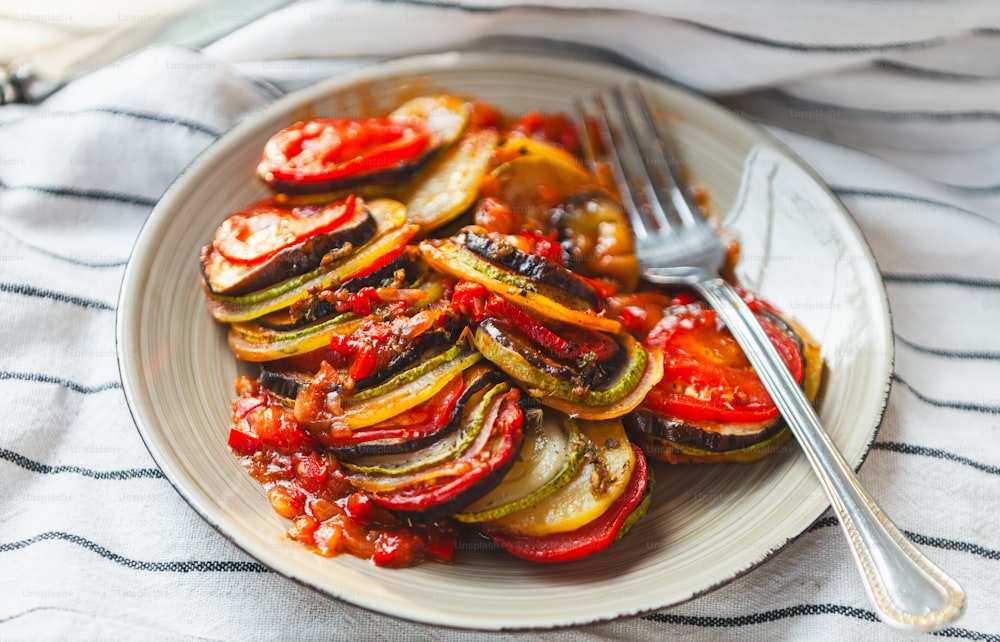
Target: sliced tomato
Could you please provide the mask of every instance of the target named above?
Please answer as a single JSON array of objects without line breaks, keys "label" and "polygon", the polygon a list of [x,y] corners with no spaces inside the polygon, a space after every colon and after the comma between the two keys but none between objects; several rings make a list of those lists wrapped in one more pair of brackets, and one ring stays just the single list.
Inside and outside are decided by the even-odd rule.
[{"label": "sliced tomato", "polygon": [[415,160],[428,144],[429,134],[423,125],[415,121],[392,120],[387,118],[354,119],[342,118],[326,118],[299,122],[277,133],[266,143],[260,171],[273,179],[303,183],[316,183],[384,169]]},{"label": "sliced tomato", "polygon": [[352,194],[347,199],[323,206],[311,205],[288,208],[279,206],[271,199],[261,200],[229,216],[217,229],[213,245],[219,253],[230,261],[242,263],[255,263],[263,261],[280,251],[310,237],[334,231],[357,213],[357,208],[364,207],[363,203]]},{"label": "sliced tomato", "polygon": [[624,492],[595,520],[575,530],[538,537],[514,535],[497,530],[483,529],[484,534],[513,555],[534,562],[563,562],[578,559],[605,549],[614,542],[627,518],[640,504],[644,496],[648,481],[647,462],[640,448],[633,444],[636,460],[632,475]]},{"label": "sliced tomato", "polygon": [[[661,414],[688,421],[707,421],[731,423],[757,423],[776,417],[778,410],[738,344],[714,311],[699,303],[670,309],[647,337],[646,345],[662,348],[664,356],[664,377],[647,395],[643,403],[648,408]],[[764,314],[757,314],[758,319],[796,381],[801,382],[804,371],[803,359],[795,342]]]}]

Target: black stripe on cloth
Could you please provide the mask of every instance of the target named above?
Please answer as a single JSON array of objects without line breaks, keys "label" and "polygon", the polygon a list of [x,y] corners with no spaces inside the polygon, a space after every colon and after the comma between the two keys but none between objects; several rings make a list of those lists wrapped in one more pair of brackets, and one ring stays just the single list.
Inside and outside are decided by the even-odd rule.
[{"label": "black stripe on cloth", "polygon": [[382,4],[397,4],[462,11],[468,13],[498,13],[517,10],[549,13],[586,15],[635,13],[647,19],[659,19],[687,25],[713,34],[756,45],[802,52],[837,53],[857,53],[881,51],[904,51],[931,47],[945,42],[945,38],[937,37],[918,40],[883,43],[832,44],[791,41],[781,41],[761,36],[728,30],[694,21],[666,16],[620,9],[587,7],[560,7],[527,3],[496,5],[471,5],[453,1],[435,0],[375,0]]},{"label": "black stripe on cloth", "polygon": [[798,110],[820,114],[827,114],[832,117],[851,116],[892,121],[920,120],[938,122],[1000,121],[1000,111],[994,110],[935,111],[923,110],[881,110],[849,106],[803,98],[777,89],[770,89],[760,93],[764,96],[772,96],[777,102]]},{"label": "black stripe on cloth", "polygon": [[914,395],[919,400],[929,405],[942,408],[987,414],[1000,415],[1000,406],[997,405],[935,399],[927,396],[917,390],[897,374],[893,372],[892,379],[902,385]]},{"label": "black stripe on cloth", "polygon": [[87,386],[68,380],[39,373],[28,373],[22,372],[0,371],[0,381],[5,380],[10,380],[26,382],[39,383],[55,384],[81,394],[92,394],[121,388],[121,383],[118,381],[111,381],[95,386]]},{"label": "black stripe on cloth", "polygon": [[[0,616],[0,625],[37,613],[51,612],[71,614],[82,616],[96,620],[101,618],[93,613],[86,612],[75,609],[53,606],[37,606],[26,610],[5,616]],[[194,636],[188,634],[184,634],[184,639],[201,640],[208,642],[217,642],[217,639]],[[164,634],[163,629],[157,629],[157,635],[149,637],[160,639]],[[133,627],[137,627],[141,626],[132,621],[127,621],[127,624]],[[181,635],[171,635],[171,639],[175,638],[180,639]],[[145,629],[153,629],[149,626],[146,626]]]},{"label": "black stripe on cloth", "polygon": [[995,77],[945,70],[936,69],[906,64],[900,62],[882,59],[873,61],[872,67],[877,70],[891,72],[895,74],[921,78],[969,81],[973,82],[995,80]]},{"label": "black stripe on cloth", "polygon": [[983,463],[943,450],[899,442],[876,442],[871,445],[872,449],[904,454],[911,454],[963,464],[989,474],[1000,475],[1000,466],[990,465]]},{"label": "black stripe on cloth", "polygon": [[158,469],[152,468],[137,468],[120,470],[100,471],[73,465],[50,465],[32,460],[18,453],[4,448],[0,448],[0,459],[8,461],[29,471],[41,474],[62,474],[66,473],[75,474],[103,481],[120,481],[136,479],[164,479],[163,473]]},{"label": "black stripe on cloth", "polygon": [[132,559],[113,552],[81,536],[65,532],[48,531],[23,540],[0,544],[0,553],[14,551],[26,548],[42,541],[57,540],[65,541],[82,547],[95,553],[108,560],[134,570],[183,573],[202,572],[270,573],[269,569],[260,563],[250,561],[200,560],[157,562],[144,561]]},{"label": "black stripe on cloth", "polygon": [[0,189],[5,189],[11,191],[24,190],[65,197],[117,202],[123,204],[136,205],[151,208],[157,203],[157,199],[136,195],[100,190],[39,185],[10,185],[0,180]]},{"label": "black stripe on cloth", "polygon": [[937,285],[943,285],[996,290],[1000,290],[1000,280],[994,280],[978,277],[972,277],[944,274],[915,274],[889,273],[883,272],[882,277],[887,282],[902,284]]},{"label": "black stripe on cloth", "polygon": [[968,350],[957,350],[934,348],[919,345],[896,334],[895,337],[898,342],[917,352],[930,355],[948,358],[971,360],[1000,360],[1000,352]]},{"label": "black stripe on cloth", "polygon": [[[792,606],[745,615],[729,617],[711,616],[693,616],[668,613],[657,613],[641,616],[644,620],[666,624],[675,624],[709,628],[731,628],[749,626],[774,622],[795,617],[819,615],[837,615],[870,622],[880,622],[875,613],[866,609],[836,604],[800,604]],[[962,628],[951,627],[931,634],[937,636],[989,642],[1000,642],[1000,635],[980,632]]]},{"label": "black stripe on cloth", "polygon": [[8,283],[0,282],[0,293],[6,293],[40,298],[63,303],[67,303],[90,309],[106,311],[115,311],[115,307],[104,302],[59,292],[37,288],[26,284]]},{"label": "black stripe on cloth", "polygon": [[1000,222],[990,218],[978,212],[971,210],[946,202],[915,195],[900,192],[830,186],[831,191],[839,197],[851,197],[894,200],[924,204],[974,216],[995,225],[1000,225]]},{"label": "black stripe on cloth", "polygon": [[66,256],[28,242],[11,233],[7,230],[0,229],[18,243],[33,251],[48,257],[77,266],[82,267],[100,269],[121,267],[127,264],[127,259],[97,260],[86,260],[70,256]]},{"label": "black stripe on cloth", "polygon": [[[966,553],[995,561],[1000,561],[1000,550],[989,549],[979,545],[968,542],[926,536],[903,529],[899,529],[913,544]],[[816,521],[806,532],[810,533],[822,529],[840,525],[836,517],[830,516]]]},{"label": "black stripe on cloth", "polygon": [[0,122],[0,127],[16,123],[53,118],[73,117],[82,115],[101,114],[149,122],[179,126],[194,131],[218,138],[222,132],[205,124],[192,120],[164,114],[108,106],[87,108],[74,111],[39,111],[27,116],[12,119]]}]

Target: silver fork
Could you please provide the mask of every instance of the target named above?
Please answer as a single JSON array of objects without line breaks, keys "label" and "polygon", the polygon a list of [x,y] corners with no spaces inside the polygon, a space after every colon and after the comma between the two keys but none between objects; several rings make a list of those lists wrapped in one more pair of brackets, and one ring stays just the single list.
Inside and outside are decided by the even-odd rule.
[{"label": "silver fork", "polygon": [[[604,159],[610,166],[624,208],[632,224],[638,258],[645,278],[652,282],[693,287],[716,310],[745,353],[805,453],[833,507],[849,543],[867,590],[882,620],[905,630],[930,631],[940,629],[955,619],[964,610],[965,596],[959,585],[921,554],[882,512],[851,470],[754,316],[737,292],[717,274],[725,256],[723,244],[681,187],[676,158],[638,82],[630,85],[628,98],[619,87],[595,93],[589,102],[580,99],[576,104],[584,132],[584,149],[593,168]],[[591,131],[590,123],[596,124],[597,133]]]}]

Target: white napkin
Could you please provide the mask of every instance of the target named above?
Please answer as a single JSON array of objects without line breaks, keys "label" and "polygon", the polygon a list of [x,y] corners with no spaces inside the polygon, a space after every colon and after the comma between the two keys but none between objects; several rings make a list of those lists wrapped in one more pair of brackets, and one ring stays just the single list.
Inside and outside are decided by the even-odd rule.
[{"label": "white napkin", "polygon": [[[295,4],[248,25],[199,52],[170,48],[150,49],[76,80],[38,106],[0,107],[0,389],[8,401],[0,441],[0,637],[14,639],[468,639],[469,633],[404,623],[329,600],[263,569],[200,520],[163,478],[141,444],[120,390],[114,349],[114,312],[122,270],[142,221],[170,182],[206,147],[241,117],[282,92],[344,69],[392,56],[453,48],[559,46],[580,54],[625,61],[712,95],[746,116],[761,121],[813,166],[844,200],[872,246],[887,282],[897,332],[895,378],[884,423],[859,476],[901,528],[968,590],[968,612],[944,637],[1000,641],[996,579],[1000,574],[1000,443],[997,432],[1000,409],[1000,215],[1000,14],[990,2],[833,2],[806,5],[779,0],[756,3],[640,2],[599,3],[549,0],[539,3],[331,1]],[[564,632],[480,635],[485,639],[913,639],[876,621],[835,522],[827,516],[768,563],[706,596],[656,614]]]}]

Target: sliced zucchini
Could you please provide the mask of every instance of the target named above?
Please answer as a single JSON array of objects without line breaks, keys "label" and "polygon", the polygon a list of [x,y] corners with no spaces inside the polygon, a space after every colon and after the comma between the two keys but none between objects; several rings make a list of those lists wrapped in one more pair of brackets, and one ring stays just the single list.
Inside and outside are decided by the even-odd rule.
[{"label": "sliced zucchini", "polygon": [[554,533],[573,531],[598,518],[622,495],[629,483],[637,459],[620,421],[616,420],[593,421],[580,421],[580,431],[588,443],[584,463],[569,483],[535,504],[494,520],[483,522],[483,526],[510,534],[537,537]]},{"label": "sliced zucchini", "polygon": [[459,521],[471,523],[495,520],[509,514],[535,505],[567,484],[575,477],[583,463],[586,443],[581,434],[576,420],[550,411],[545,413],[537,409],[526,417],[524,442],[518,459],[496,488],[454,516]]},{"label": "sliced zucchini", "polygon": [[290,330],[276,330],[251,321],[231,324],[228,339],[230,349],[240,359],[252,362],[261,362],[275,360],[290,356],[307,353],[329,345],[331,336],[335,334],[349,335],[362,323],[363,319],[351,313],[345,313]]},{"label": "sliced zucchini", "polygon": [[425,480],[422,471],[449,460],[456,460],[471,447],[481,433],[489,418],[488,411],[494,399],[508,391],[510,387],[507,383],[499,383],[478,393],[469,401],[470,412],[464,414],[460,429],[426,447],[414,452],[362,458],[353,462],[344,462],[342,466],[350,472],[348,478],[356,487],[373,492],[386,492]]},{"label": "sliced zucchini", "polygon": [[417,176],[414,184],[402,198],[405,203],[409,222],[419,225],[423,234],[456,218],[468,209],[479,195],[482,182],[488,171],[497,144],[498,136],[496,130],[488,129],[465,134],[457,144],[445,151]]},{"label": "sliced zucchini", "polygon": [[541,403],[554,407],[572,415],[590,418],[605,418],[622,415],[636,407],[648,391],[663,376],[662,356],[658,350],[645,348],[627,332],[615,336],[623,350],[623,361],[617,374],[599,388],[578,391],[571,382],[535,367],[509,342],[491,319],[485,319],[474,334],[474,344],[483,356],[524,386],[530,395],[539,399]]},{"label": "sliced zucchini", "polygon": [[380,386],[362,392],[367,393],[378,389],[378,394],[365,394],[363,401],[353,398],[341,399],[338,395],[337,402],[341,405],[331,418],[316,419],[309,410],[317,395],[327,398],[329,391],[315,388],[312,384],[299,393],[296,403],[296,419],[310,430],[325,432],[334,437],[345,434],[357,429],[377,424],[430,399],[455,377],[481,360],[480,353],[463,348],[447,352],[450,358],[442,361],[432,368],[426,368],[423,364],[400,374],[392,380],[393,386]]}]

